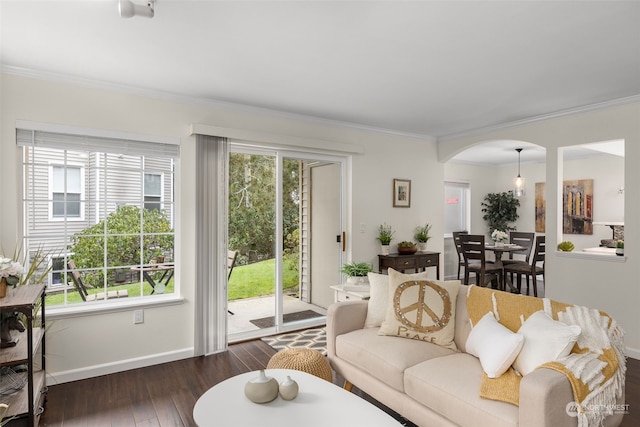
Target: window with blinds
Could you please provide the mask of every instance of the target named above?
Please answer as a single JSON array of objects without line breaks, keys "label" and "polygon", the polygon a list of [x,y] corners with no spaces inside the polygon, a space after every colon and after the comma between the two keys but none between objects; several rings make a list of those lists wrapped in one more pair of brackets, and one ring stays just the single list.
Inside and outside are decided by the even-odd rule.
[{"label": "window with blinds", "polygon": [[115,303],[122,298],[143,297],[152,298],[157,295],[176,292],[174,276],[175,162],[179,154],[179,144],[81,134],[77,132],[56,132],[48,129],[18,128],[17,144],[23,148],[23,173],[24,251],[32,258],[38,253],[45,254],[48,261],[42,268],[47,289],[47,306],[108,302]]}]

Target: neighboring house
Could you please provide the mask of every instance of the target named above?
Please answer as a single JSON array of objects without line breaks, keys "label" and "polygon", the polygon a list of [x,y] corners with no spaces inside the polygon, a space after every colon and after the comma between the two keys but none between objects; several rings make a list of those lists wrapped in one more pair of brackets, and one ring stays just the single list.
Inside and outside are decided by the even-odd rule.
[{"label": "neighboring house", "polygon": [[[174,215],[174,160],[169,158],[129,155],[96,151],[91,146],[84,150],[55,148],[48,148],[47,143],[35,144],[33,136],[42,133],[18,129],[18,143],[23,146],[23,164],[26,179],[23,185],[25,222],[25,246],[32,256],[40,247],[50,254],[52,270],[46,282],[50,290],[63,285],[66,272],[66,261],[72,257],[71,238],[77,233],[96,224],[122,206],[129,205],[164,211],[173,229]],[[132,280],[130,265],[124,266],[106,265],[108,281],[119,282]],[[45,134],[44,139],[61,138],[55,145],[65,146],[66,135]],[[72,141],[75,136],[67,136]]]}]

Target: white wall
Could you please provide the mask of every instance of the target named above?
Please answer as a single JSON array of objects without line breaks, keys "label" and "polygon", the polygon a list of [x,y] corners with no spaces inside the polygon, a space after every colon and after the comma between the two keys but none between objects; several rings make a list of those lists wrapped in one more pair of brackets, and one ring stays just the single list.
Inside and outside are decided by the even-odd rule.
[{"label": "white wall", "polygon": [[[50,82],[12,75],[2,74],[0,84],[0,104],[1,110],[0,151],[3,162],[0,171],[0,244],[5,248],[14,249],[21,227],[21,152],[15,145],[15,121],[19,119],[81,127],[180,138],[182,142],[177,172],[177,189],[176,278],[179,282],[184,303],[145,309],[145,324],[134,326],[132,310],[105,314],[59,318],[52,324],[47,337],[47,368],[54,380],[80,378],[189,356],[193,353],[194,333],[194,309],[195,181],[195,138],[189,136],[189,125],[195,123],[362,145],[365,154],[353,156],[352,163],[351,204],[349,210],[348,247],[356,260],[366,260],[377,263],[378,243],[375,239],[377,226],[385,221],[396,228],[396,242],[412,238],[415,227],[426,222],[433,224],[430,250],[442,251],[442,193],[443,165],[437,162],[436,142],[359,129],[334,126],[320,122],[225,108],[209,104],[173,100],[161,95],[133,95],[120,91]],[[412,179],[412,208],[392,208],[392,178]],[[360,234],[360,223],[364,224],[365,232]]]},{"label": "white wall", "polygon": [[[439,159],[446,162],[457,153],[469,147],[491,140],[516,140],[525,141],[546,147],[547,157],[545,177],[547,196],[546,234],[549,250],[546,257],[546,291],[548,297],[561,301],[594,307],[606,311],[620,323],[626,331],[625,342],[632,357],[640,358],[640,313],[637,309],[640,298],[637,261],[640,238],[639,223],[633,219],[640,217],[640,200],[636,197],[640,183],[640,169],[636,166],[640,159],[640,104],[636,103],[507,127],[452,139],[439,143]],[[558,147],[608,141],[616,139],[625,139],[625,161],[624,174],[625,196],[624,210],[625,226],[625,257],[591,256],[579,253],[566,254],[553,251],[557,243],[567,237],[561,234],[561,218],[558,207],[561,200],[562,164],[558,160]],[[605,182],[612,168],[601,163],[590,166],[590,173],[586,176],[581,172],[576,178],[592,178]],[[536,179],[529,179],[527,169],[523,167],[522,174],[527,180],[527,198],[533,194],[532,184]],[[611,220],[605,217],[614,212],[602,210],[594,213],[594,221]],[[568,164],[565,168],[565,177],[573,176],[574,167]],[[594,209],[598,209],[599,201],[594,199]],[[575,234],[570,238],[575,241]]]}]

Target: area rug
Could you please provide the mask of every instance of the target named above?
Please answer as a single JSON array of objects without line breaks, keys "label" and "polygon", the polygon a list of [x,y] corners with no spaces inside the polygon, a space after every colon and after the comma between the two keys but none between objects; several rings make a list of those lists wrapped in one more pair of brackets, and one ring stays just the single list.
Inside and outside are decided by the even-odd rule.
[{"label": "area rug", "polygon": [[276,350],[302,348],[308,348],[316,350],[326,356],[326,332],[324,327],[320,328],[309,329],[268,337],[261,338],[261,340]]},{"label": "area rug", "polygon": [[[283,315],[283,319],[284,323],[296,321],[309,319],[317,317],[321,317],[324,315],[311,310],[305,310],[297,312],[285,314]],[[266,328],[274,326],[274,316],[270,316],[262,318],[250,320],[251,323],[260,328]]]}]

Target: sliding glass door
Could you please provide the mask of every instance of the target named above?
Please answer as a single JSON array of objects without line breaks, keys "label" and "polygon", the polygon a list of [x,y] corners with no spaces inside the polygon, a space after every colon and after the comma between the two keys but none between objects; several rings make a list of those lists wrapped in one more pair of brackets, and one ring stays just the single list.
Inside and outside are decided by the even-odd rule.
[{"label": "sliding glass door", "polygon": [[229,250],[238,254],[229,276],[228,295],[228,333],[230,342],[323,323],[328,305],[333,302],[333,294],[328,286],[339,283],[340,277],[339,269],[342,253],[341,239],[343,218],[342,209],[343,162],[338,159],[272,150],[258,150],[232,144],[229,156],[229,203],[228,228]]}]

